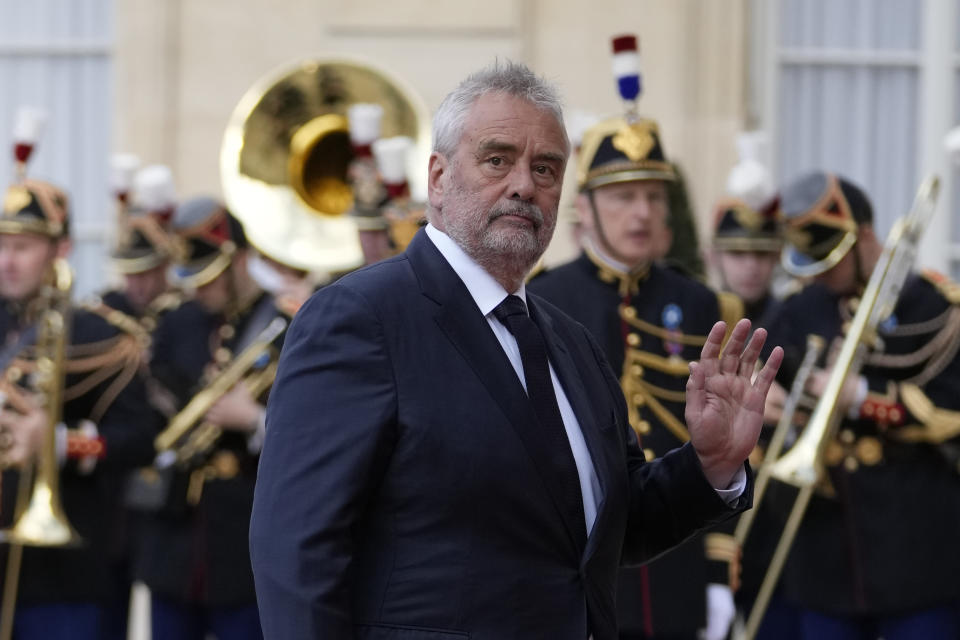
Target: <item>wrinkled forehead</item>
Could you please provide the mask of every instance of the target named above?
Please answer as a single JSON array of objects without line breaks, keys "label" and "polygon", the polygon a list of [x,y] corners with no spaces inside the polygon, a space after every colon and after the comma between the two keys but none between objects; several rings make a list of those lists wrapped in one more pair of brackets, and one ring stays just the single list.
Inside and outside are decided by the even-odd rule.
[{"label": "wrinkled forehead", "polygon": [[481,95],[473,102],[466,115],[460,141],[461,145],[465,143],[472,145],[489,144],[493,141],[509,142],[509,138],[531,138],[542,146],[556,146],[555,152],[567,157],[569,153],[570,147],[561,116],[548,108],[540,106],[524,98],[500,92],[492,92]]}]

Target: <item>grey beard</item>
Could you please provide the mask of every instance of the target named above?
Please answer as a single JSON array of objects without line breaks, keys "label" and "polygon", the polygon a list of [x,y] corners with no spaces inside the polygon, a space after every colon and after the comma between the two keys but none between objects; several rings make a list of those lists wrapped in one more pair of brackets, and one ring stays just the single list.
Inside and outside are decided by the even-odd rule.
[{"label": "grey beard", "polygon": [[[538,206],[527,203],[517,203],[513,206],[505,207],[499,206],[481,217],[475,212],[464,214],[460,221],[480,220],[482,226],[476,227],[461,223],[447,224],[447,232],[464,250],[470,257],[495,277],[512,281],[522,281],[544,252],[552,234],[552,227],[543,235],[544,217]],[[533,230],[519,229],[514,230],[506,229],[491,230],[491,225],[496,219],[505,215],[518,215],[533,222]]]}]

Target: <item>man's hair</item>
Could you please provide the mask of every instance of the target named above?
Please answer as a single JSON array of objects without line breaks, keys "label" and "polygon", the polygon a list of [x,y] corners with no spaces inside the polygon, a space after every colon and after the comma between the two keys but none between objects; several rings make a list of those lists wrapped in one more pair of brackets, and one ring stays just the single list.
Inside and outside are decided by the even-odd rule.
[{"label": "man's hair", "polygon": [[461,138],[466,117],[474,102],[483,95],[489,93],[501,93],[523,99],[554,116],[565,133],[560,97],[556,88],[522,64],[507,60],[503,62],[498,61],[470,75],[443,99],[433,118],[433,150],[447,156],[452,155]]}]

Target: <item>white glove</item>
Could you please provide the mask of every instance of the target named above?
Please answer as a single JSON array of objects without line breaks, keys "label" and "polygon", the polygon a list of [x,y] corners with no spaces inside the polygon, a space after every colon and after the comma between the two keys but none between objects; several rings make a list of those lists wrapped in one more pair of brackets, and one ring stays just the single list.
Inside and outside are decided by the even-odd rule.
[{"label": "white glove", "polygon": [[712,583],[707,585],[707,623],[703,635],[704,640],[722,640],[726,638],[735,615],[735,607],[733,593],[728,585]]}]

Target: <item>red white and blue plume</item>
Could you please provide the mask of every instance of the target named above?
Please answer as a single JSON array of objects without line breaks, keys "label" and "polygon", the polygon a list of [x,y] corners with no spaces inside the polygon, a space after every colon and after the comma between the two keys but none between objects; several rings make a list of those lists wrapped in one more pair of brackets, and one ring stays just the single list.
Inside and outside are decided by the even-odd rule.
[{"label": "red white and blue plume", "polygon": [[635,104],[642,91],[642,83],[640,71],[638,43],[636,35],[622,35],[613,38],[612,45],[613,56],[612,61],[612,68],[619,92],[624,101],[633,104],[629,108],[630,112],[635,111]]}]

